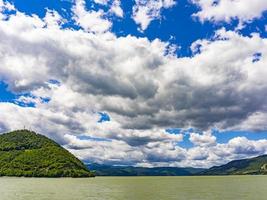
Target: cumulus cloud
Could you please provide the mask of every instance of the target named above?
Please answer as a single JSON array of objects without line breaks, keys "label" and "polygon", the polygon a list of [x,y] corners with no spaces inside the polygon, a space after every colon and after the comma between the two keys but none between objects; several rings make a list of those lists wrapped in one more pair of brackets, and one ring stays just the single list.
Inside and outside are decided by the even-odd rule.
[{"label": "cumulus cloud", "polygon": [[267,153],[267,140],[249,140],[244,137],[239,137],[231,139],[228,143],[223,144],[217,143],[212,146],[197,146],[187,149],[168,143],[152,142],[146,145],[136,148],[138,147],[131,146],[121,141],[116,140],[108,141],[101,141],[81,140],[68,135],[69,142],[67,146],[64,146],[80,158],[88,162],[107,163],[105,164],[146,166],[147,167],[158,166],[189,167],[187,166],[199,167],[203,167],[207,168],[216,165],[221,165],[233,160],[254,157],[258,155],[262,155]]},{"label": "cumulus cloud", "polygon": [[190,133],[190,137],[189,139],[194,145],[201,146],[210,146],[216,144],[216,137],[211,134],[211,132],[205,132],[202,134],[194,133]]},{"label": "cumulus cloud", "polygon": [[53,10],[47,10],[44,20],[44,21],[49,28],[60,28],[62,24],[65,24],[63,23],[67,20],[64,20],[59,14],[59,13]]},{"label": "cumulus cloud", "polygon": [[109,0],[94,0],[95,3],[101,4],[105,5],[108,4]]},{"label": "cumulus cloud", "polygon": [[254,157],[260,155],[267,154],[267,140],[264,139],[260,140],[250,140],[245,137],[237,137],[232,139],[225,144],[217,143],[211,146],[199,146],[193,147],[188,149],[186,153],[186,158],[180,162],[180,165],[188,166],[192,165],[196,167],[205,167],[207,168],[216,165],[220,165],[224,164],[233,160],[248,158]]},{"label": "cumulus cloud", "polygon": [[201,21],[203,21],[208,20],[217,22],[222,21],[230,22],[231,20],[236,19],[240,20],[242,22],[246,22],[250,21],[255,18],[259,18],[262,16],[263,12],[267,10],[267,2],[264,0],[257,0],[253,1],[253,3],[249,0],[221,0],[217,1],[213,0],[193,0],[192,2],[199,6],[201,10],[194,15],[198,17],[199,17]]},{"label": "cumulus cloud", "polygon": [[[35,15],[30,16],[17,11],[4,20],[0,20],[0,80],[6,83],[10,92],[16,93],[20,97],[13,103],[0,102],[0,128],[2,133],[12,129],[31,128],[54,139],[85,161],[116,164],[120,163],[138,165],[208,166],[221,163],[232,159],[266,153],[266,140],[252,141],[245,138],[236,138],[225,144],[218,144],[215,137],[208,130],[214,127],[227,130],[266,130],[266,124],[267,102],[265,101],[267,93],[266,71],[267,56],[267,40],[256,33],[246,37],[232,31],[218,30],[212,40],[198,40],[190,47],[195,54],[191,57],[177,57],[169,52],[170,44],[156,39],[151,41],[146,38],[139,38],[132,36],[118,37],[109,31],[111,25],[99,11],[86,10],[84,1],[77,0],[73,10],[77,25],[81,26],[81,30],[65,29],[61,26],[64,20],[57,12],[49,10],[43,19]],[[178,146],[183,139],[183,135],[166,133],[165,128],[178,127],[185,128],[192,127],[207,131],[202,133],[190,133],[190,140],[195,146],[187,150]],[[110,114],[111,122],[98,123],[100,117],[98,111]],[[93,13],[101,23],[91,23]],[[171,6],[173,1],[166,1],[166,6]],[[254,63],[255,54],[261,55]],[[32,107],[26,106],[33,103]]]},{"label": "cumulus cloud", "polygon": [[124,12],[121,6],[121,0],[94,0],[95,3],[103,5],[109,7],[109,12],[116,15],[118,17],[122,17],[124,16]]},{"label": "cumulus cloud", "polygon": [[123,9],[121,7],[121,1],[119,0],[114,0],[111,6],[110,11],[110,12],[115,14],[117,16],[122,18],[124,15]]},{"label": "cumulus cloud", "polygon": [[112,24],[109,20],[104,18],[104,14],[105,15],[103,10],[96,11],[90,10],[89,12],[86,8],[85,4],[85,0],[76,0],[75,3],[76,3],[74,7],[73,6],[73,11],[75,14],[75,16],[73,17],[77,24],[83,28],[85,30],[89,32],[100,33],[106,32],[107,31],[111,28]]},{"label": "cumulus cloud", "polygon": [[163,9],[167,9],[172,7],[176,4],[175,0],[135,0],[135,4],[136,4],[133,8],[133,18],[138,25],[139,23],[140,27],[141,31],[145,31],[151,22],[152,21],[161,17],[162,8]]},{"label": "cumulus cloud", "polygon": [[[267,126],[266,123],[267,119],[267,115],[266,112],[262,112],[260,111],[258,112],[252,113],[252,114],[248,116],[248,118],[241,122],[241,123],[234,126],[233,129],[240,130],[251,130],[260,131],[267,130]],[[258,127],[260,128],[257,128]]]}]

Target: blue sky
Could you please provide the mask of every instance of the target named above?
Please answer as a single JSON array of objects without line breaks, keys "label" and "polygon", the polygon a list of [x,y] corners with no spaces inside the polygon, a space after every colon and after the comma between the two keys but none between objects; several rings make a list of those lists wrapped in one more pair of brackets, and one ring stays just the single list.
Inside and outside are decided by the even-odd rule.
[{"label": "blue sky", "polygon": [[15,97],[16,95],[9,91],[7,87],[9,87],[3,82],[1,82],[0,85],[1,101],[1,102],[12,101],[17,97]]},{"label": "blue sky", "polygon": [[[189,48],[193,42],[199,39],[209,39],[214,35],[215,31],[223,27],[229,30],[235,30],[239,20],[234,19],[229,23],[225,22],[213,23],[209,21],[202,22],[191,16],[200,10],[199,6],[191,3],[191,5],[188,0],[181,0],[169,9],[163,9],[160,18],[152,21],[147,29],[143,31],[139,31],[137,25],[132,17],[132,9],[136,2],[132,1],[122,1],[121,6],[125,14],[126,15],[122,19],[115,16],[107,16],[112,20],[113,24],[111,31],[118,36],[122,36],[133,35],[139,37],[146,37],[151,40],[159,38],[163,41],[170,42],[180,47],[179,51],[177,51],[177,56],[188,56],[193,55]],[[79,29],[72,20],[72,1],[67,0],[65,1],[41,1],[33,0],[27,4],[23,2],[13,0],[15,1],[11,1],[19,11],[26,13],[30,15],[35,14],[40,17],[44,17],[47,9],[55,10],[69,21],[64,26]],[[244,35],[248,36],[252,33],[256,32],[265,37],[267,36],[265,29],[267,12],[264,12],[261,18],[248,22],[246,26],[241,30],[237,30]],[[100,5],[91,0],[92,1],[86,1],[86,8],[96,10],[102,9],[107,12],[109,7]]]},{"label": "blue sky", "polygon": [[[90,0],[43,1],[31,0],[27,3],[15,0],[0,0],[0,42],[0,113],[0,133],[27,126],[56,140],[86,162],[148,166],[198,166],[205,167],[235,159],[267,153],[267,104],[266,99],[267,83],[265,79],[267,24],[267,5],[265,0],[257,0],[252,8],[249,1],[234,1],[226,0],[216,1],[162,0],[150,1]],[[100,155],[103,150],[113,152],[105,157]],[[91,145],[98,146],[94,150]]]}]

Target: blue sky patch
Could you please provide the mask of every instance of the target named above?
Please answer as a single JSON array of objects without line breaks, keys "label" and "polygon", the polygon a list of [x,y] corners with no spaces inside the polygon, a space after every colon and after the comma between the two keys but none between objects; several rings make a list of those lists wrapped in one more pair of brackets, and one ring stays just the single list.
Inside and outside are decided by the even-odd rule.
[{"label": "blue sky patch", "polygon": [[12,102],[16,97],[17,96],[13,94],[13,93],[8,90],[8,85],[1,81],[0,82],[0,102]]},{"label": "blue sky patch", "polygon": [[253,59],[252,62],[254,63],[260,61],[261,57],[262,57],[262,53],[256,53],[253,55]]},{"label": "blue sky patch", "polygon": [[111,121],[110,117],[107,113],[101,112],[99,112],[100,118],[98,122],[99,123],[108,122],[106,121]]}]

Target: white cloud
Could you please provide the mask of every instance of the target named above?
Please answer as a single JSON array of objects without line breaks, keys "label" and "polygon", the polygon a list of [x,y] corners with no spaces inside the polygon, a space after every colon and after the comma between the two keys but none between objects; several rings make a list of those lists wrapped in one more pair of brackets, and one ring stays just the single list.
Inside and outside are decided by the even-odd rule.
[{"label": "white cloud", "polygon": [[[176,127],[186,128],[193,127],[207,131],[212,127],[224,129],[266,130],[265,120],[267,104],[263,97],[267,94],[266,70],[267,56],[267,40],[256,34],[246,37],[232,31],[219,30],[213,40],[198,40],[191,46],[195,53],[192,57],[178,58],[169,52],[169,44],[158,40],[150,41],[146,38],[139,38],[132,36],[118,37],[109,32],[109,28],[97,28],[87,25],[87,20],[78,22],[84,16],[91,12],[86,10],[82,1],[75,7],[76,21],[87,31],[60,28],[62,18],[53,11],[48,11],[44,19],[34,16],[28,16],[18,11],[6,20],[0,20],[0,79],[6,83],[10,91],[18,94],[29,93],[31,95],[23,95],[16,101],[24,104],[35,103],[35,108],[23,107],[10,103],[0,103],[0,126],[1,132],[29,127],[56,140],[85,161],[92,161],[143,165],[208,166],[225,162],[232,159],[266,153],[266,140],[252,141],[237,137],[226,144],[217,144],[216,139],[211,133],[191,134],[190,139],[196,146],[188,150],[179,147],[179,142],[183,140],[182,134],[175,135],[164,132],[165,128]],[[101,124],[97,122],[99,118],[99,110],[108,113],[112,120]],[[258,62],[252,62],[256,53],[262,53]],[[79,136],[85,136],[92,139],[82,140]],[[43,98],[50,98],[49,102],[42,101]],[[54,84],[50,80],[57,80],[58,84]]]},{"label": "white cloud", "polygon": [[194,148],[189,148],[187,152],[188,156],[188,160],[191,160],[191,162],[195,161],[197,162],[205,160],[207,160],[209,156],[209,150],[205,149],[207,148],[199,147],[192,147]]},{"label": "white cloud", "polygon": [[51,28],[58,28],[67,20],[65,20],[60,16],[58,12],[51,10],[47,10],[46,14],[44,18],[44,21],[47,25],[48,26]]},{"label": "white cloud", "polygon": [[141,32],[142,31],[146,30],[151,22],[152,21],[161,17],[162,8],[163,9],[167,9],[172,7],[176,4],[175,0],[147,0],[149,1],[143,0],[135,0],[136,5],[133,8],[133,18],[138,25],[140,25]]},{"label": "white cloud", "polygon": [[94,0],[95,3],[106,5],[108,4],[109,0]]},{"label": "white cloud", "polygon": [[253,2],[250,0],[221,0],[217,1],[211,0],[193,0],[192,2],[198,5],[201,9],[198,13],[195,14],[195,16],[199,17],[201,21],[208,20],[217,22],[222,21],[230,22],[230,21],[234,19],[238,19],[242,22],[247,22],[254,19],[255,18],[259,18],[262,16],[263,12],[267,10],[267,2],[264,0],[254,0]]},{"label": "white cloud", "polygon": [[267,113],[259,111],[260,112],[251,113],[253,114],[248,115],[247,119],[243,121],[235,126],[233,128],[237,130],[253,130],[257,131],[257,127],[259,128],[258,131],[260,131],[267,130],[267,124],[266,126],[267,117]]},{"label": "white cloud", "polygon": [[216,165],[220,165],[225,164],[233,160],[249,158],[254,157],[259,155],[263,155],[267,153],[267,140],[264,139],[260,140],[249,140],[244,137],[238,137],[231,139],[228,143],[222,144],[217,144],[210,146],[198,146],[187,149],[186,159],[183,160],[178,164],[186,166],[205,167],[210,167]]},{"label": "white cloud", "polygon": [[121,7],[121,1],[119,0],[114,0],[111,6],[110,11],[110,12],[115,14],[117,16],[122,18],[124,15],[124,13]]},{"label": "white cloud", "polygon": [[111,28],[112,24],[109,20],[105,19],[104,18],[104,11],[100,10],[98,11],[94,11],[92,10],[88,11],[86,10],[85,1],[83,0],[76,0],[76,3],[73,9],[73,11],[75,14],[74,18],[77,24],[82,27],[85,31],[97,33],[102,33],[107,31]]},{"label": "white cloud", "polygon": [[201,146],[210,146],[216,144],[216,137],[211,134],[211,132],[205,132],[202,134],[194,133],[190,133],[190,137],[189,139],[194,145]]},{"label": "white cloud", "polygon": [[133,148],[122,141],[112,140],[114,141],[101,141],[85,140],[81,140],[76,137],[72,135],[65,135],[66,140],[68,141],[68,145],[64,146],[80,158],[88,162],[93,162],[107,164],[133,165],[139,162],[144,159],[143,153],[139,149]]},{"label": "white cloud", "polygon": [[94,0],[95,3],[100,4],[106,6],[110,8],[109,11],[109,12],[114,14],[118,17],[122,17],[124,16],[124,12],[122,8],[121,7],[121,0]]}]

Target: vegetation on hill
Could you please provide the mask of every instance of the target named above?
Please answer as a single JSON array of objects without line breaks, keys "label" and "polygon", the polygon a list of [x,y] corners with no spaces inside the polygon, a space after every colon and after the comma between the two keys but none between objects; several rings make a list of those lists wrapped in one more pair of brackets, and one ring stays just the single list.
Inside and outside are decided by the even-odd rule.
[{"label": "vegetation on hill", "polygon": [[42,135],[26,130],[20,130],[0,135],[0,176],[13,176],[36,177],[90,177],[94,174],[90,172],[84,164],[69,152],[63,148],[55,142]]},{"label": "vegetation on hill", "polygon": [[99,176],[188,176],[196,174],[204,170],[205,169],[187,168],[166,167],[145,168],[143,167],[122,166],[112,166],[95,164],[91,164],[87,166],[92,170],[94,170],[96,175]]},{"label": "vegetation on hill", "polygon": [[254,158],[248,159],[238,160],[232,161],[225,165],[213,167],[201,173],[203,175],[267,175],[267,155],[262,155],[264,156],[259,156]]}]

